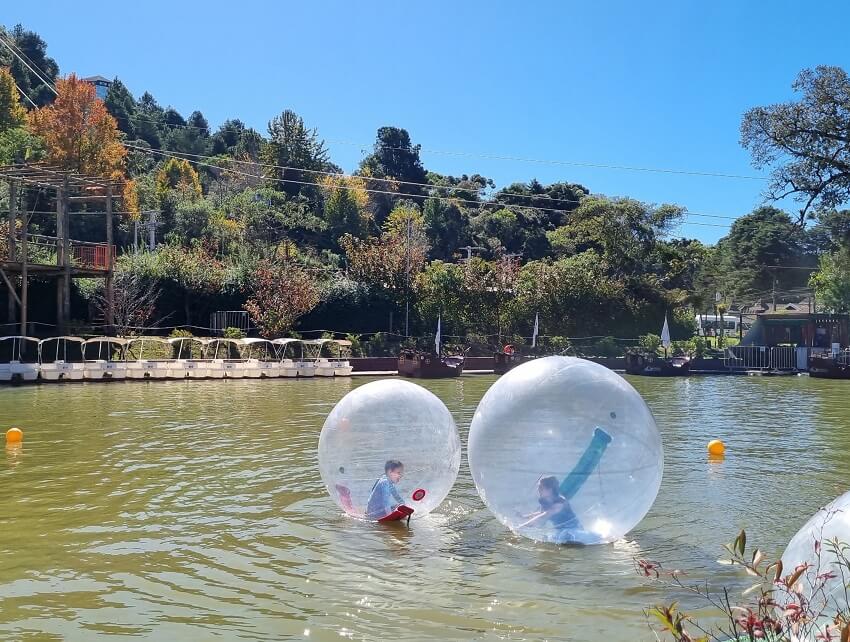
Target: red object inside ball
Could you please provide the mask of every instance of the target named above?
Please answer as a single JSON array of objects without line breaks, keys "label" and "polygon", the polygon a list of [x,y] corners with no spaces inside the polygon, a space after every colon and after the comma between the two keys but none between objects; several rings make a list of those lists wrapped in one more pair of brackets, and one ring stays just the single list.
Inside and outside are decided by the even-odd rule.
[{"label": "red object inside ball", "polygon": [[420,489],[415,490],[412,494],[412,498],[414,501],[418,501],[422,500],[425,496],[426,495],[426,491],[425,490],[420,488]]}]

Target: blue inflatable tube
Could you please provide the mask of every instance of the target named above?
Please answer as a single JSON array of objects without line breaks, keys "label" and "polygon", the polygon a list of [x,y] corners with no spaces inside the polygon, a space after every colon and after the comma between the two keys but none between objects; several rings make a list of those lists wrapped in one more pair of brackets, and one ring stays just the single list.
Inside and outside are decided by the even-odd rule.
[{"label": "blue inflatable tube", "polygon": [[570,473],[565,477],[560,486],[560,492],[568,501],[574,497],[597,467],[605,451],[612,440],[611,436],[600,427],[596,427],[591,441],[587,448]]}]

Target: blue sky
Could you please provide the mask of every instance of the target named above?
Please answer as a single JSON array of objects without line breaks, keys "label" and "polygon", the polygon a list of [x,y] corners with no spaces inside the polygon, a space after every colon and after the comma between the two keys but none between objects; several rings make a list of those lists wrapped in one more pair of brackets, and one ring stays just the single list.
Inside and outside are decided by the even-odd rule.
[{"label": "blue sky", "polygon": [[[846,35],[850,6],[835,2],[808,9],[798,2],[535,2],[281,2],[246,0],[236,3],[76,1],[41,0],[4,6],[3,24],[20,24],[41,34],[64,74],[119,76],[136,96],[148,89],[162,105],[172,105],[186,115],[199,108],[214,127],[233,116],[264,132],[268,120],[285,108],[294,109],[327,140],[334,162],[353,171],[381,125],[408,128],[429,170],[453,174],[478,172],[494,179],[499,187],[516,180],[578,181],[597,193],[681,204],[694,213],[740,216],[761,203],[764,181],[630,171],[482,158],[486,155],[761,176],[738,143],[740,119],[746,108],[791,99],[791,83],[800,69],[824,63],[850,67]],[[678,233],[711,242],[723,235],[730,220],[691,216]],[[434,151],[462,152],[466,155],[439,154]]]}]

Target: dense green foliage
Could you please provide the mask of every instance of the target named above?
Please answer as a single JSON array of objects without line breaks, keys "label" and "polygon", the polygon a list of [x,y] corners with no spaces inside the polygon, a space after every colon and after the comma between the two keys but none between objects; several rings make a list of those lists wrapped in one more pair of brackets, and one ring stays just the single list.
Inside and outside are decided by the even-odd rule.
[{"label": "dense green foliage", "polygon": [[[714,247],[672,235],[688,212],[680,205],[643,203],[627,198],[607,198],[567,179],[546,185],[534,180],[497,189],[493,181],[476,173],[450,177],[427,168],[409,131],[395,125],[378,128],[374,146],[350,177],[334,164],[318,130],[289,108],[272,117],[264,134],[233,118],[213,129],[199,109],[186,117],[146,92],[137,97],[116,77],[103,103],[122,133],[128,153],[123,164],[142,218],[125,217],[116,235],[123,250],[118,269],[156,284],[158,298],[152,323],[206,326],[209,311],[247,308],[266,334],[311,330],[362,333],[383,331],[430,335],[439,315],[445,337],[464,337],[490,345],[530,337],[536,312],[540,315],[540,334],[574,339],[551,339],[549,349],[566,349],[578,341],[592,341],[600,353],[618,350],[614,337],[632,339],[659,331],[666,313],[674,339],[685,340],[692,336],[694,313],[712,312],[719,292],[723,308],[804,293],[810,277],[824,307],[846,311],[850,212],[827,209],[809,215],[810,227],[774,207],[761,207],[737,220]],[[765,166],[783,162],[775,150],[790,135],[787,120],[796,114],[821,127],[848,128],[845,103],[836,112],[839,124],[825,122],[818,110],[846,96],[847,78],[832,67],[803,73],[797,87],[805,93],[802,103],[753,109],[744,116],[743,144],[753,151],[755,164]],[[0,161],[38,147],[10,96],[14,86],[0,81]],[[59,70],[39,36],[18,27],[7,32],[54,82]],[[0,54],[18,85],[35,105],[48,105],[54,98],[27,69]],[[832,208],[846,199],[838,187],[822,190],[809,202]],[[777,169],[777,182],[807,171],[801,156]],[[34,230],[50,231],[50,218],[33,215]],[[158,245],[145,247],[153,230]],[[80,287],[80,301],[90,295]],[[76,235],[89,233],[78,224]]]}]

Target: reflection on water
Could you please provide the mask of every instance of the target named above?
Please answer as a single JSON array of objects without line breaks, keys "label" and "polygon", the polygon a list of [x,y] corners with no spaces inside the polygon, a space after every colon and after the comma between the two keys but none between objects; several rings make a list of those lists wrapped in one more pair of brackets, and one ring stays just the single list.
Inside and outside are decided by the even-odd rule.
[{"label": "reflection on water", "polygon": [[[3,428],[17,424],[26,431],[23,447],[7,450],[0,464],[0,638],[7,640],[84,640],[135,637],[160,640],[378,639],[651,640],[641,609],[678,596],[646,583],[634,572],[634,557],[648,557],[685,570],[697,580],[708,570],[734,585],[747,583],[715,563],[721,548],[743,526],[761,546],[776,552],[817,507],[847,489],[849,416],[846,410],[847,383],[799,378],[714,378],[683,380],[631,379],[655,413],[665,441],[665,475],[658,499],[646,519],[623,542],[584,549],[538,544],[509,535],[484,508],[476,494],[464,459],[457,483],[443,507],[408,530],[400,523],[384,528],[345,519],[325,493],[317,471],[316,445],[325,414],[347,392],[367,379],[133,383],[0,389]],[[453,412],[464,439],[477,402],[494,378],[471,377],[425,383]],[[714,437],[727,443],[727,457],[709,462],[704,445]]]}]

